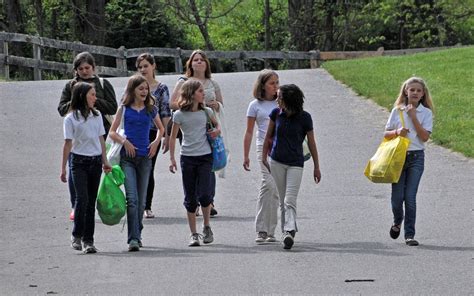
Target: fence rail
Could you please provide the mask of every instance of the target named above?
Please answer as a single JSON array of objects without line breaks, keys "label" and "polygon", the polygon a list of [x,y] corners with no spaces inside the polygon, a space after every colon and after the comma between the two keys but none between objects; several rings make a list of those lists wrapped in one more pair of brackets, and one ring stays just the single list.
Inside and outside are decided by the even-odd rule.
[{"label": "fence rail", "polygon": [[[16,33],[0,32],[0,71],[7,80],[10,76],[10,65],[32,68],[35,80],[42,80],[42,70],[53,70],[68,73],[72,72],[73,65],[70,63],[47,61],[42,58],[43,48],[50,48],[71,51],[74,55],[85,50],[96,55],[112,57],[116,59],[116,67],[97,66],[96,70],[99,75],[110,76],[128,76],[135,72],[127,69],[127,59],[138,57],[142,52],[148,52],[157,57],[162,57],[174,59],[175,73],[183,73],[183,60],[191,56],[192,50],[152,47],[127,49],[122,46],[117,49],[108,47],[84,44],[77,42],[71,42]],[[386,51],[382,48],[376,51],[321,52],[316,50],[306,52],[296,51],[206,51],[209,59],[223,59],[234,60],[237,69],[240,73],[245,71],[245,65],[244,61],[253,59],[262,60],[272,59],[281,60],[309,60],[311,68],[318,68],[322,61],[359,58],[387,55],[401,55],[440,50],[449,47],[438,47],[434,48],[423,48]],[[32,58],[9,55],[9,43],[24,43],[31,44],[33,49]]]}]

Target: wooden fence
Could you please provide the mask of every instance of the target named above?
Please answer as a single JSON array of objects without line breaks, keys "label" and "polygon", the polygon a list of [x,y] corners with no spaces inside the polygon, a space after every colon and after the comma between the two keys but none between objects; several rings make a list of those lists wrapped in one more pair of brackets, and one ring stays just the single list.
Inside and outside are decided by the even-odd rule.
[{"label": "wooden fence", "polygon": [[[43,60],[41,51],[45,48],[52,48],[71,52],[75,55],[80,52],[87,51],[95,55],[101,55],[115,58],[117,67],[96,66],[96,73],[103,76],[128,76],[135,72],[127,69],[127,59],[134,59],[144,52],[148,52],[157,57],[162,57],[174,59],[175,69],[176,74],[183,72],[183,61],[191,55],[192,50],[153,47],[128,49],[121,47],[117,49],[107,47],[83,44],[78,42],[71,42],[52,39],[16,33],[0,32],[0,73],[9,80],[10,72],[9,66],[13,65],[32,68],[35,80],[42,80],[42,70],[53,70],[65,73],[72,73],[72,64],[61,62]],[[210,59],[225,59],[234,61],[238,72],[245,72],[245,61],[253,59],[262,60],[272,59],[281,60],[309,60],[311,68],[318,68],[322,61],[330,60],[347,59],[388,55],[400,55],[439,50],[447,47],[438,47],[436,48],[427,48],[386,51],[382,48],[376,51],[321,52],[317,49],[308,52],[294,51],[205,51]],[[9,43],[31,43],[33,58],[9,55]]]}]

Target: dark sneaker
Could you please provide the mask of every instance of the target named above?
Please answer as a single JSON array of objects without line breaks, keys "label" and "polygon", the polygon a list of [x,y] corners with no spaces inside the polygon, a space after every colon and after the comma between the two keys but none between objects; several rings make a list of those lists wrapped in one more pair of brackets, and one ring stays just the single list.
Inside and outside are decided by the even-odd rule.
[{"label": "dark sneaker", "polygon": [[210,226],[204,226],[203,229],[203,243],[205,244],[212,243],[214,239],[213,238],[213,233]]},{"label": "dark sneaker", "polygon": [[139,243],[137,240],[131,240],[129,244],[128,251],[131,252],[139,251],[140,250]]},{"label": "dark sneaker", "polygon": [[200,242],[199,241],[200,235],[198,233],[194,233],[190,235],[190,238],[188,246],[192,247],[195,246],[200,246]]},{"label": "dark sneaker", "polygon": [[406,244],[406,245],[411,246],[418,246],[419,244],[419,242],[413,238],[408,238],[405,240]]},{"label": "dark sneaker", "polygon": [[400,233],[400,225],[392,225],[389,232],[391,238],[393,239],[397,239],[399,237]]},{"label": "dark sneaker", "polygon": [[139,243],[138,244],[141,249],[143,246],[143,244],[141,240],[137,242]]},{"label": "dark sneaker", "polygon": [[81,238],[77,238],[73,236],[71,236],[71,247],[75,250],[81,251],[82,249]]},{"label": "dark sneaker", "polygon": [[294,243],[294,239],[292,234],[290,233],[292,232],[287,231],[283,236],[282,242],[283,244],[284,249],[291,249]]},{"label": "dark sneaker", "polygon": [[210,212],[210,216],[213,217],[217,215],[218,213],[216,209],[215,209],[213,205],[212,206]]},{"label": "dark sneaker", "polygon": [[93,244],[88,243],[84,243],[83,247],[82,249],[83,253],[88,254],[97,253],[97,250]]},{"label": "dark sneaker", "polygon": [[258,232],[257,236],[255,240],[256,243],[264,243],[266,241],[267,237],[267,232]]}]

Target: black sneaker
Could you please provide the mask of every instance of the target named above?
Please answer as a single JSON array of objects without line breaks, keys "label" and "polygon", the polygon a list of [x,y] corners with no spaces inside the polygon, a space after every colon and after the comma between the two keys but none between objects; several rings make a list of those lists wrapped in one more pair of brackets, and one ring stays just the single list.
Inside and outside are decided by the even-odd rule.
[{"label": "black sneaker", "polygon": [[81,251],[82,249],[81,238],[77,238],[73,236],[71,236],[71,247],[75,250]]},{"label": "black sneaker", "polygon": [[400,233],[400,225],[392,225],[389,232],[391,238],[393,239],[397,239],[399,237]]},{"label": "black sneaker", "polygon": [[212,206],[210,212],[210,216],[213,217],[217,215],[218,213],[216,209],[215,209],[213,205]]},{"label": "black sneaker", "polygon": [[294,243],[294,239],[292,234],[290,233],[292,232],[287,231],[283,236],[282,242],[283,244],[284,249],[291,249]]}]

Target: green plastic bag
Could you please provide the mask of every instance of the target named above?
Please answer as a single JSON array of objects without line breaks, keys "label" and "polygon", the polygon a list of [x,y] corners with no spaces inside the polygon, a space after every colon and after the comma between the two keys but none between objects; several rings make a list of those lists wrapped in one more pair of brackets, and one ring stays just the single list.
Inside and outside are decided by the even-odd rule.
[{"label": "green plastic bag", "polygon": [[111,173],[105,174],[98,191],[97,204],[97,209],[102,222],[107,225],[115,225],[119,223],[121,219],[126,213],[127,208],[126,205],[126,199],[124,194],[120,187],[124,182],[125,175],[119,165],[113,165]]}]

